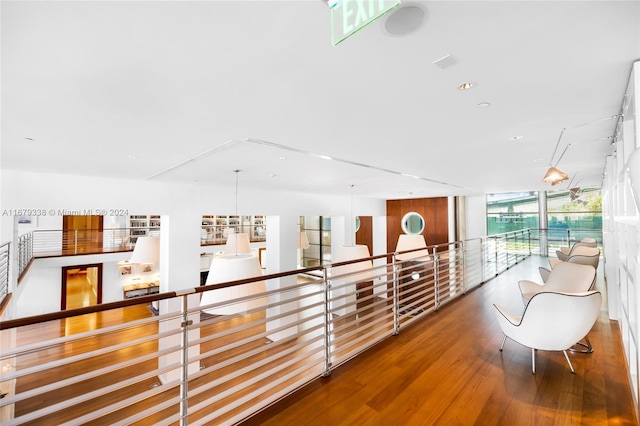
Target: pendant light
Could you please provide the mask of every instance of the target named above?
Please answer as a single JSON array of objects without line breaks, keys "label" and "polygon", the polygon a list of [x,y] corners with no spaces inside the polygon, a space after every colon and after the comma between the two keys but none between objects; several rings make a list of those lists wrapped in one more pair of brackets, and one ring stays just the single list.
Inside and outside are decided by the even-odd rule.
[{"label": "pendant light", "polygon": [[551,166],[547,171],[545,175],[542,180],[544,183],[548,183],[554,186],[568,179],[568,175],[555,167]]},{"label": "pendant light", "polygon": [[[217,284],[262,276],[262,269],[257,255],[253,254],[250,247],[248,233],[233,233],[228,236],[224,255],[213,257],[205,285]],[[257,295],[266,293],[266,283],[261,280],[255,282],[207,291],[202,294],[200,306],[204,307],[221,302],[242,299],[236,303],[202,310],[207,313],[213,315],[227,315],[245,312],[249,310],[263,306],[268,302],[268,297]],[[238,173],[241,171],[236,169],[236,215],[237,217],[238,183]]]},{"label": "pendant light", "polygon": [[351,205],[349,221],[346,231],[349,235],[349,244],[338,246],[333,256],[333,262],[338,263],[361,259],[365,260],[331,268],[331,275],[338,278],[332,279],[332,312],[337,315],[342,315],[356,310],[356,301],[357,297],[356,292],[357,287],[356,283],[364,281],[371,278],[371,273],[373,268],[372,261],[366,258],[370,257],[369,248],[365,245],[358,245],[354,244],[354,238],[353,225],[355,221],[353,214],[353,189],[354,185],[351,185]]},{"label": "pendant light", "polygon": [[160,237],[144,236],[142,237],[138,237],[131,257],[130,262],[134,264],[139,264],[143,265],[143,272],[148,272],[153,270],[153,265],[159,262]]},{"label": "pendant light", "polygon": [[410,252],[396,255],[396,259],[402,261],[412,260],[421,261],[425,261],[429,260],[429,250],[427,249],[426,240],[422,234],[401,234],[399,236],[395,252],[402,252],[411,250],[422,249],[420,250]]},{"label": "pendant light", "polygon": [[304,229],[300,229],[298,233],[298,239],[297,248],[300,249],[308,249],[310,246],[309,240],[305,230]]},{"label": "pendant light", "polygon": [[556,162],[555,165],[552,164],[562,138],[566,130],[573,129],[586,126],[594,123],[619,117],[621,115],[614,115],[578,125],[570,128],[563,128],[557,141],[551,160],[549,164],[549,168],[542,180],[544,183],[548,183],[553,186],[565,181],[568,180],[568,175],[557,168],[560,161],[565,154],[571,143],[567,144],[560,157]]},{"label": "pendant light", "polygon": [[[252,253],[249,236],[247,233],[239,233],[237,227],[234,232],[228,234],[224,252],[228,255],[235,255],[248,253]],[[238,213],[238,197],[239,175],[240,169],[235,169],[233,170],[236,175],[235,194],[235,216],[239,218]]]},{"label": "pendant light", "polygon": [[568,175],[557,168],[558,164],[566,152],[570,144],[567,145],[564,150],[557,162],[555,166],[551,165],[556,154],[560,141],[563,137],[564,133],[567,129],[563,128],[558,139],[553,153],[549,165],[550,166],[546,173],[542,179],[542,182],[551,184],[553,186],[558,184],[568,179]]},{"label": "pendant light", "polygon": [[[266,292],[266,283],[262,280],[251,283],[207,291],[202,294],[200,306],[205,307],[216,303],[238,299],[244,299],[235,303],[202,310],[210,315],[228,315],[247,312],[248,310],[265,306],[269,298],[256,296]],[[215,256],[212,260],[205,285],[217,284],[262,276],[262,269],[257,256],[253,254],[235,254],[229,255]]]}]

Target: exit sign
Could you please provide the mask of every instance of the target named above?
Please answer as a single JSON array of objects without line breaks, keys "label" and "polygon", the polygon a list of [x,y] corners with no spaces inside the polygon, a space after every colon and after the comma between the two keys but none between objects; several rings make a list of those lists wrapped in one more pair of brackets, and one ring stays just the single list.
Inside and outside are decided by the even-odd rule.
[{"label": "exit sign", "polygon": [[332,34],[332,43],[335,46],[400,4],[400,0],[329,0],[329,4],[331,8]]}]

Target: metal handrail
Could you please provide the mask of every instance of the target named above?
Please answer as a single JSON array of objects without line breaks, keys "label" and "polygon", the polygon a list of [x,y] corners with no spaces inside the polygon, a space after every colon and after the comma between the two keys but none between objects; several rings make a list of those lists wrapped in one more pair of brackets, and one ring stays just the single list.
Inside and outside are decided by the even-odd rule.
[{"label": "metal handrail", "polygon": [[[220,301],[208,306],[199,306],[199,295],[209,292],[251,286],[257,279],[248,279],[141,297],[86,308],[0,322],[0,332],[8,334],[13,347],[0,350],[0,389],[8,394],[0,400],[0,413],[13,412],[14,417],[0,419],[6,425],[41,419],[63,409],[68,422],[127,423],[146,419],[152,423],[176,422],[184,425],[237,423],[318,377],[330,375],[333,370],[382,340],[399,333],[410,325],[456,299],[531,254],[529,234],[527,229],[503,235],[430,246],[428,257],[400,260],[397,255],[413,252],[391,253],[370,257],[374,267],[366,273],[339,274],[337,267],[359,262],[364,259],[261,276],[268,289],[265,293],[249,294]],[[42,331],[52,324],[66,324],[83,315],[100,315],[152,304],[160,305],[160,315],[42,340]],[[48,375],[46,381],[27,389],[19,384],[53,368],[62,373],[60,377]],[[36,326],[39,338],[32,342],[18,343],[15,337]],[[64,348],[85,346],[98,341],[102,344],[70,357],[64,354]],[[215,316],[207,313],[222,308],[238,311]],[[99,367],[86,368],[87,363],[100,359]],[[50,394],[58,386],[72,390]],[[93,381],[100,386],[83,391]],[[262,301],[254,307],[247,303],[255,299]],[[125,397],[135,389],[136,398]]]},{"label": "metal handrail", "polygon": [[9,283],[10,261],[10,243],[8,242],[0,245],[0,303],[8,296],[9,292]]},{"label": "metal handrail", "polygon": [[[200,294],[225,289],[250,289],[257,279],[248,279],[147,296],[67,311],[0,322],[3,344],[12,343],[0,352],[0,391],[7,394],[0,402],[0,413],[14,413],[8,418],[0,418],[2,424],[12,425],[45,418],[62,411],[68,423],[129,423],[140,420],[154,423],[207,424],[231,424],[239,422],[318,377],[330,375],[333,370],[379,342],[396,334],[531,255],[536,247],[535,231],[529,229],[469,240],[429,246],[429,256],[406,260],[406,251],[369,257],[374,266],[366,273],[339,274],[336,267],[360,262],[364,259],[261,276],[268,290],[259,294],[248,293],[204,306],[199,305]],[[43,331],[52,326],[55,330],[87,315],[105,316],[114,311],[122,319],[122,311],[151,304],[160,305],[160,315],[112,325],[62,334],[42,341]],[[16,338],[37,329],[38,338],[30,342]],[[36,375],[54,368],[59,374],[35,381]],[[71,347],[84,348],[79,355],[68,356],[64,350]],[[221,308],[230,309],[231,313],[209,314]]]}]

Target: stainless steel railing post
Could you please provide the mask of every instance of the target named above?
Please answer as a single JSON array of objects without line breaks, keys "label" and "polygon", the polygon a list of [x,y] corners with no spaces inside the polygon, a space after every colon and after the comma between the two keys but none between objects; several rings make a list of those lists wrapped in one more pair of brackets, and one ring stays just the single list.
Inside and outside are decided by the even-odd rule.
[{"label": "stainless steel railing post", "polygon": [[392,289],[393,329],[393,335],[399,334],[400,324],[399,317],[400,313],[399,294],[399,287],[398,268],[397,261],[395,253],[392,256]]},{"label": "stainless steel railing post", "polygon": [[462,293],[466,295],[467,289],[467,284],[466,261],[466,250],[465,241],[461,241],[460,246],[460,256],[461,273],[462,289]]},{"label": "stainless steel railing post", "polygon": [[440,260],[438,256],[437,249],[436,247],[433,247],[434,269],[434,279],[435,301],[435,309],[438,310],[440,305],[440,273],[439,269]]},{"label": "stainless steel railing post", "polygon": [[330,299],[330,293],[331,285],[328,276],[328,271],[326,267],[323,270],[323,285],[324,289],[323,294],[324,301],[323,305],[324,313],[324,371],[322,374],[323,377],[328,377],[331,373],[331,336],[330,338],[331,330],[331,322]]},{"label": "stainless steel railing post", "polygon": [[179,294],[178,296],[182,298],[181,311],[181,340],[180,363],[181,368],[180,375],[180,426],[188,426],[188,376],[189,360],[188,349],[189,341],[188,337],[189,331],[189,326],[192,325],[192,321],[188,317],[188,295],[195,292],[195,290],[190,290]]}]

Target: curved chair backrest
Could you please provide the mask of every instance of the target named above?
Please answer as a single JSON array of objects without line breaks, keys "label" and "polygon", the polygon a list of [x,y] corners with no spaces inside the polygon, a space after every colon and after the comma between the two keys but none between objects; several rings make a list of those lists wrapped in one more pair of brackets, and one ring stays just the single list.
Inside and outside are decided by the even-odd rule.
[{"label": "curved chair backrest", "polygon": [[600,252],[600,248],[580,246],[574,249],[565,262],[577,263],[586,265],[590,265],[597,269],[599,262]]},{"label": "curved chair backrest", "polygon": [[544,292],[534,295],[526,307],[519,324],[515,324],[502,314],[498,313],[497,317],[501,328],[508,337],[528,347],[535,349],[557,351],[568,349],[582,339],[590,331],[598,317],[602,301],[602,297],[599,291],[590,291],[592,292],[570,294],[566,293]]},{"label": "curved chair backrest", "polygon": [[576,293],[586,292],[590,290],[594,287],[597,277],[596,270],[593,266],[576,263],[566,262],[557,262],[554,267],[550,270],[540,267],[539,270],[544,283],[543,285],[527,280],[520,280],[518,283],[524,305],[528,304],[533,295],[543,292],[553,292]]},{"label": "curved chair backrest", "polygon": [[597,241],[595,238],[591,238],[587,237],[579,241],[581,242],[578,242],[591,247],[596,247],[597,245]]},{"label": "curved chair backrest", "polygon": [[579,293],[589,291],[594,285],[596,278],[596,270],[593,266],[578,263],[564,262],[560,262],[552,269],[545,283],[541,288],[543,292],[552,292]]},{"label": "curved chair backrest", "polygon": [[590,238],[583,238],[581,241],[574,243],[574,245],[570,247],[561,247],[561,249],[556,251],[557,257],[563,261],[566,261],[568,257],[574,254],[574,250],[579,247],[586,247],[597,248],[597,240]]}]

